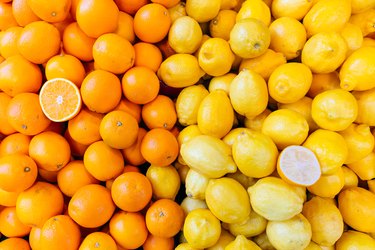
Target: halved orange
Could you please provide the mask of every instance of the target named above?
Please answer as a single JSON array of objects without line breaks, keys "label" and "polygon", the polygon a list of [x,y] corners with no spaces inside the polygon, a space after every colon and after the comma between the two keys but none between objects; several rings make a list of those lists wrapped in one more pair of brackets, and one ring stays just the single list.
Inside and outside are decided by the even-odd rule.
[{"label": "halved orange", "polygon": [[62,78],[54,78],[45,82],[42,87],[39,94],[39,98],[40,104],[44,114],[51,120],[55,122],[63,122],[71,119],[78,114],[82,106],[82,102],[80,92],[78,88],[74,83],[69,80]]},{"label": "halved orange", "polygon": [[287,182],[291,184],[302,186],[310,186],[319,180],[321,174],[321,170],[319,162],[315,154],[309,149],[303,146],[299,146],[293,145],[285,148],[279,155],[277,163],[277,171],[281,178]]}]

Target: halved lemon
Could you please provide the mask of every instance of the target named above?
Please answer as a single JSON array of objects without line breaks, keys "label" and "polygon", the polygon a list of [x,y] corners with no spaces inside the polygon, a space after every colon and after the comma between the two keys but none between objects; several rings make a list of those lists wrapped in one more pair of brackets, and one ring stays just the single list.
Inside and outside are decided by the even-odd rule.
[{"label": "halved lemon", "polygon": [[48,80],[44,83],[40,91],[39,96],[39,101],[44,114],[52,121],[57,122],[63,122],[71,119],[78,114],[82,106],[82,102],[80,92],[78,88],[74,83],[69,80],[62,78],[56,78]]},{"label": "halved lemon", "polygon": [[319,180],[321,174],[321,170],[319,162],[317,158],[313,152],[307,148],[303,146],[297,146],[293,145],[285,148],[280,154],[277,163],[277,171],[281,178],[288,183],[303,186],[310,186]]}]

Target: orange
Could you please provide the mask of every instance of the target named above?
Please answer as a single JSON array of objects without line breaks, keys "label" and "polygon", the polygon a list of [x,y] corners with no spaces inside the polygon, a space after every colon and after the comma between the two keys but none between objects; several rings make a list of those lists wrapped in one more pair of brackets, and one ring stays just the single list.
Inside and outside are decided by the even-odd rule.
[{"label": "orange", "polygon": [[167,250],[173,250],[174,248],[174,240],[172,237],[168,238],[160,237],[149,234],[144,244],[143,245],[143,249],[146,250],[156,250],[160,249]]},{"label": "orange", "polygon": [[8,192],[0,188],[0,206],[9,207],[15,206],[16,204],[17,199],[19,194],[18,192]]},{"label": "orange", "polygon": [[90,250],[94,249],[99,250],[116,250],[118,249],[114,240],[110,235],[102,232],[93,232],[85,237],[81,244],[79,248],[79,250]]},{"label": "orange", "polygon": [[129,14],[125,12],[121,11],[119,13],[118,25],[117,28],[114,33],[124,38],[133,44],[135,40],[135,35],[133,25],[133,17]]},{"label": "orange", "polygon": [[77,223],[81,226],[88,228],[95,228],[104,225],[112,216],[115,210],[115,206],[111,198],[110,191],[104,187],[96,184],[91,184],[82,187],[74,194],[69,203],[68,208],[68,213],[71,218]]},{"label": "orange", "polygon": [[68,25],[74,21],[75,21],[70,14],[70,12],[66,19],[62,20],[64,21],[52,23],[58,30],[60,34],[60,37],[64,36],[63,35],[63,33],[65,29]]},{"label": "orange", "polygon": [[19,26],[24,26],[32,22],[38,21],[41,20],[31,9],[27,2],[29,0],[13,0],[12,3],[12,9],[14,17],[17,22]]},{"label": "orange", "polygon": [[122,81],[122,87],[123,93],[128,100],[134,103],[139,104],[145,104],[155,99],[158,94],[160,87],[159,80],[155,72],[148,68],[141,66],[136,66],[127,71],[123,76]]},{"label": "orange", "polygon": [[12,98],[12,99],[9,103],[7,110],[7,115],[8,121],[15,130],[26,135],[35,135],[41,132],[48,127],[51,121],[45,116],[39,103],[39,98],[37,94],[31,93],[21,93]]},{"label": "orange", "polygon": [[84,33],[91,37],[96,38],[103,34],[112,32],[116,30],[118,22],[119,10],[114,1],[112,0],[98,0],[94,1],[88,0],[82,0],[78,2],[76,10],[76,17],[78,24]]},{"label": "orange", "polygon": [[1,242],[0,243],[0,249],[3,250],[16,250],[14,249],[21,250],[30,250],[30,246],[28,242],[25,240],[21,238],[8,238]]},{"label": "orange", "polygon": [[73,82],[78,87],[80,87],[83,80],[86,74],[85,69],[81,61],[74,56],[67,54],[62,53],[53,57],[48,60],[45,69],[45,74],[48,81],[54,78],[64,78]]},{"label": "orange", "polygon": [[44,114],[52,121],[57,122],[62,122],[67,121],[71,119],[77,115],[81,109],[82,103],[80,92],[77,86],[72,82],[64,78],[53,78],[44,83],[39,93],[39,98],[40,104]]},{"label": "orange", "polygon": [[88,145],[101,139],[100,135],[99,130],[100,123],[104,115],[91,111],[86,108],[82,108],[80,112],[73,119],[69,120],[68,124],[68,128],[69,134],[73,140],[79,143],[84,145]]},{"label": "orange", "polygon": [[87,75],[83,81],[80,89],[83,102],[90,110],[100,113],[106,113],[112,110],[117,106],[121,99],[122,92],[121,91],[121,85],[120,81],[117,76],[110,72],[98,69],[91,72]]},{"label": "orange", "polygon": [[29,242],[31,249],[40,249],[40,244],[41,228],[36,227],[32,227],[29,236]]},{"label": "orange", "polygon": [[37,163],[38,167],[48,171],[57,171],[64,167],[70,160],[71,151],[69,144],[65,138],[61,135],[51,131],[46,131],[34,136],[30,141],[29,150],[29,154],[32,159]]},{"label": "orange", "polygon": [[112,148],[103,141],[97,141],[89,146],[86,150],[83,157],[83,161],[87,171],[95,178],[101,181],[105,181],[113,178],[119,175],[123,170],[124,164],[124,160],[120,150]]},{"label": "orange", "polygon": [[138,42],[133,46],[135,51],[135,59],[134,66],[142,66],[147,67],[152,70],[152,71],[157,72],[162,61],[163,60],[161,51],[160,50],[156,45],[150,43],[142,42]]},{"label": "orange", "polygon": [[67,26],[64,30],[62,40],[63,44],[63,48],[65,52],[74,56],[83,61],[89,61],[93,60],[93,56],[92,49],[95,39],[88,36],[82,31],[77,22],[73,22]]},{"label": "orange", "polygon": [[28,92],[37,93],[42,84],[42,74],[40,68],[36,65],[30,62],[23,57],[19,55],[15,55],[7,58],[4,62],[0,64],[0,89],[7,94],[11,96],[14,96],[20,93]]},{"label": "orange", "polygon": [[[136,172],[140,173],[140,169],[138,167],[131,165],[126,165],[123,170],[123,173],[132,172]],[[106,181],[105,183],[106,189],[107,187],[110,191],[112,188],[112,186],[114,181],[117,177],[111,179]]]},{"label": "orange", "polygon": [[181,229],[183,225],[185,215],[183,209],[176,202],[169,199],[160,199],[153,203],[150,207],[146,213],[146,224],[148,229],[150,233],[156,236],[169,238],[175,236]]},{"label": "orange", "polygon": [[178,143],[176,138],[170,131],[160,128],[156,128],[147,132],[142,141],[141,146],[141,153],[146,160],[151,164],[159,166],[165,166],[169,165],[175,161],[177,157],[179,152],[179,148]]},{"label": "orange", "polygon": [[112,33],[108,33],[98,37],[93,46],[93,55],[95,62],[95,66],[100,69],[106,70],[115,74],[122,74],[133,66],[135,57],[134,49],[132,45],[129,41],[117,34]]},{"label": "orange", "polygon": [[181,1],[179,0],[151,0],[151,2],[156,3],[158,3],[162,5],[167,8],[170,8],[176,5]]},{"label": "orange", "polygon": [[17,199],[16,208],[16,212],[19,219],[22,223],[29,226],[38,227],[42,227],[45,222],[51,217],[62,213],[64,204],[63,196],[60,190],[55,186],[49,183],[43,182],[36,182],[32,187],[20,193]]},{"label": "orange", "polygon": [[128,212],[137,212],[143,209],[150,202],[152,195],[152,187],[151,183],[146,176],[140,173],[134,172],[128,172],[122,174],[115,179],[112,185],[111,192],[112,198],[116,205],[121,209]]},{"label": "orange", "polygon": [[100,134],[104,142],[112,148],[121,149],[127,148],[131,146],[137,139],[138,129],[139,129],[137,120],[131,115],[124,111],[119,110],[115,110],[110,112],[105,115],[100,124]]},{"label": "orange", "polygon": [[[37,64],[41,64],[46,62],[52,57],[58,53],[60,49],[60,42],[61,44],[60,34],[58,30],[55,26],[44,21],[37,21],[26,25],[22,31],[19,37],[17,44],[18,49],[20,54],[30,61]],[[48,39],[45,38],[48,37]]]},{"label": "orange", "polygon": [[71,4],[71,0],[50,1],[46,0],[27,0],[27,3],[31,10],[40,18],[45,21],[52,23],[60,22],[66,19],[69,13],[70,8]]},{"label": "orange", "polygon": [[40,179],[40,181],[45,181],[51,183],[56,183],[57,181],[57,177],[58,171],[48,171],[41,168],[39,168],[38,171]]},{"label": "orange", "polygon": [[67,140],[69,144],[71,149],[71,153],[73,157],[78,157],[82,158],[88,146],[80,143],[74,140],[71,136],[68,129],[66,131],[65,129],[64,136],[66,140]]},{"label": "orange", "polygon": [[31,137],[20,133],[16,133],[9,135],[2,140],[0,146],[0,157],[2,157],[6,155],[17,154],[15,153],[25,154],[27,155],[29,151],[29,142],[30,144]]},{"label": "orange", "polygon": [[13,55],[15,55],[19,54],[17,46],[17,41],[21,32],[23,28],[18,26],[14,26],[16,27],[11,27],[3,31],[1,36],[0,39],[0,47],[1,55],[5,58],[7,58]]},{"label": "orange", "polygon": [[114,110],[119,110],[124,111],[128,113],[134,117],[137,120],[138,124],[141,120],[141,106],[130,101],[125,98],[122,98],[119,103]]},{"label": "orange", "polygon": [[19,192],[23,191],[27,189],[33,185],[37,177],[38,173],[38,168],[36,164],[33,159],[28,156],[24,154],[13,154],[0,157],[0,188],[8,192]]},{"label": "orange", "polygon": [[11,102],[12,97],[3,92],[0,92],[0,125],[1,123],[0,129],[0,133],[4,135],[9,135],[16,132],[16,131],[11,125],[8,121],[7,116],[7,111],[10,100]]},{"label": "orange", "polygon": [[65,123],[59,122],[51,122],[49,126],[44,130],[46,131],[50,131],[55,132],[59,134],[63,134],[63,132],[64,132],[66,128]]},{"label": "orange", "polygon": [[143,156],[141,152],[141,144],[143,139],[147,132],[144,128],[140,127],[138,131],[137,138],[136,142],[132,145],[129,147],[122,150],[122,153],[126,163],[128,163],[136,166],[144,164],[146,161]]},{"label": "orange", "polygon": [[25,225],[21,222],[19,220],[16,214],[16,208],[14,207],[6,207],[1,210],[0,215],[0,231],[4,236],[9,237],[21,237],[25,236],[29,234],[31,230],[31,227]]},{"label": "orange", "polygon": [[75,250],[79,247],[81,239],[81,235],[79,227],[68,215],[59,215],[52,217],[46,221],[41,230],[40,235],[40,245],[41,249],[48,249]]},{"label": "orange", "polygon": [[118,211],[112,218],[109,223],[109,227],[110,233],[115,240],[117,244],[124,248],[129,249],[136,249],[142,246],[145,241],[146,241],[148,234],[144,217],[141,213],[137,212],[132,212]]},{"label": "orange", "polygon": [[136,13],[134,17],[134,31],[136,35],[141,41],[145,42],[154,43],[159,42],[165,38],[168,33],[169,29],[171,25],[171,19],[167,8],[162,5],[155,3],[150,3],[141,7]]},{"label": "orange", "polygon": [[131,15],[134,15],[140,8],[150,2],[148,1],[150,0],[114,0],[120,10],[125,12]]},{"label": "orange", "polygon": [[12,12],[12,7],[11,3],[6,3],[0,2],[0,14],[1,12],[0,19],[0,30],[5,30],[10,27],[17,26],[17,21],[16,21]]},{"label": "orange", "polygon": [[158,128],[163,128],[168,130],[172,129],[175,124],[177,120],[177,115],[174,103],[168,96],[158,95],[154,100],[144,105],[142,109],[142,118],[144,122],[149,129]]},{"label": "orange", "polygon": [[58,186],[64,195],[71,197],[76,193],[78,189],[84,186],[91,184],[98,184],[101,182],[94,178],[86,169],[84,165],[82,160],[75,160],[70,162],[62,169],[58,172],[57,177],[57,182]]}]

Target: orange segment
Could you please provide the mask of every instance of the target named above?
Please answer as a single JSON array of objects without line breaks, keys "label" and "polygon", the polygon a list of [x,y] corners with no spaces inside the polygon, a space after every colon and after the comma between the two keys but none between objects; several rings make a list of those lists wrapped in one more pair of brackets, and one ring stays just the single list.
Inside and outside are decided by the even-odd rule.
[{"label": "orange segment", "polygon": [[57,122],[61,122],[69,120],[76,116],[80,110],[82,105],[81,96],[78,87],[72,82],[66,79],[62,78],[54,78],[45,82],[40,91],[39,98],[40,104],[42,108],[44,114],[51,120]]},{"label": "orange segment", "polygon": [[320,165],[317,158],[313,152],[307,148],[302,146],[293,146],[295,145],[286,147],[280,154],[277,165],[277,171],[281,178],[290,183],[302,186],[311,186],[320,179],[321,173]]}]

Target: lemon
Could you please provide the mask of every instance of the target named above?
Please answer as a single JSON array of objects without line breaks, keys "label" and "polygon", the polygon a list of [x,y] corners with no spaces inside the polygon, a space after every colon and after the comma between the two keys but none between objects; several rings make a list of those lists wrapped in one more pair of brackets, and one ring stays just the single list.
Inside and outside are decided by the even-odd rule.
[{"label": "lemon", "polygon": [[352,230],[347,230],[349,231],[344,232],[342,236],[338,241],[336,244],[336,248],[337,250],[356,249],[362,249],[366,250],[375,249],[375,241],[372,237],[367,234],[360,232]]},{"label": "lemon", "polygon": [[281,17],[272,22],[269,27],[271,36],[270,48],[277,52],[280,52],[284,54],[287,60],[296,58],[300,55],[303,48],[306,42],[307,37],[305,28],[300,22],[295,19],[291,17]]},{"label": "lemon", "polygon": [[270,242],[266,233],[267,232],[263,232],[263,233],[254,237],[253,238],[254,242],[264,250],[276,250],[276,249]]},{"label": "lemon", "polygon": [[210,35],[213,37],[221,38],[228,41],[230,37],[230,32],[235,24],[236,22],[236,18],[237,14],[238,13],[233,10],[227,9],[222,9],[224,10],[220,10],[218,14],[215,18],[210,21],[209,29],[210,31]]},{"label": "lemon", "polygon": [[242,127],[239,127],[232,129],[227,135],[222,138],[222,139],[225,143],[231,147],[232,147],[234,143],[237,139],[238,137],[244,133],[245,133],[250,129]]},{"label": "lemon", "polygon": [[229,173],[225,176],[234,179],[240,183],[246,189],[254,184],[255,184],[256,180],[255,178],[249,177],[243,174],[241,171],[238,170],[234,173]]},{"label": "lemon", "polygon": [[241,222],[237,223],[233,223],[229,224],[229,231],[235,236],[242,235],[248,238],[248,237],[252,237],[260,234],[265,231],[267,224],[267,220],[263,217],[258,214],[254,211],[251,211],[251,212],[248,218]]},{"label": "lemon", "polygon": [[245,69],[251,70],[260,75],[266,80],[270,77],[271,73],[279,66],[286,63],[286,59],[283,53],[275,52],[274,50],[268,49],[267,49],[265,53],[257,57],[253,58],[242,59],[241,62],[239,66],[239,70],[241,71]]},{"label": "lemon", "polygon": [[174,54],[169,57],[162,62],[157,72],[159,78],[167,85],[171,87],[178,88],[186,87],[193,85],[198,82],[199,79],[205,74],[203,70],[199,67],[198,60],[195,56],[188,54]]},{"label": "lemon", "polygon": [[358,186],[358,177],[354,171],[349,168],[345,166],[343,166],[342,169],[344,173],[344,182],[345,182],[343,190],[344,189],[351,187],[355,187]]},{"label": "lemon", "polygon": [[346,42],[348,47],[347,56],[348,56],[361,47],[363,42],[363,38],[361,29],[357,26],[351,23],[346,23],[344,27],[340,32],[341,36],[343,37]]},{"label": "lemon", "polygon": [[227,73],[231,70],[232,64],[235,58],[234,54],[231,50],[229,43],[225,40],[221,38],[209,38],[201,45],[200,50],[198,56],[198,61],[201,68],[208,74],[212,76],[219,76],[223,75]]},{"label": "lemon", "polygon": [[195,248],[191,246],[187,243],[181,243],[174,249],[177,250],[200,250],[202,249]]},{"label": "lemon", "polygon": [[216,16],[217,16],[221,6],[221,0],[186,0],[186,13],[200,23],[208,22]]},{"label": "lemon", "polygon": [[256,116],[248,118],[246,116],[244,122],[245,127],[256,131],[261,131],[262,126],[265,119],[270,113],[271,115],[271,110],[267,109],[265,109],[262,113]]},{"label": "lemon", "polygon": [[195,248],[199,248],[204,249],[212,246],[219,240],[221,232],[221,227],[220,222],[213,214],[210,210],[206,209],[195,209],[186,216],[183,228],[184,235],[189,245]]},{"label": "lemon", "polygon": [[320,245],[329,246],[333,246],[335,243],[341,236],[344,230],[344,226],[343,219],[339,210],[333,202],[318,196],[316,196],[304,204],[302,213],[307,219],[310,223],[312,230],[312,240],[316,243]]},{"label": "lemon", "polygon": [[372,192],[373,193],[375,193],[375,180],[368,180],[367,182],[368,186],[368,190]]},{"label": "lemon", "polygon": [[375,194],[363,188],[357,187],[352,187],[344,190],[339,194],[338,199],[338,206],[341,213],[343,217],[345,223],[355,230],[369,233],[370,232],[375,232],[375,216],[373,212],[375,208]]},{"label": "lemon", "polygon": [[184,211],[186,216],[187,214],[191,213],[190,212],[196,209],[200,208],[205,209],[203,208],[208,208],[206,202],[203,200],[196,199],[188,197],[185,197],[182,201],[180,205]]},{"label": "lemon", "polygon": [[348,167],[356,173],[361,180],[370,180],[374,178],[375,178],[375,152],[372,152],[368,154],[368,155],[356,162],[350,163],[352,164],[347,164]]},{"label": "lemon", "polygon": [[319,245],[312,241],[309,243],[309,245],[303,250],[322,250],[322,249]]},{"label": "lemon", "polygon": [[364,91],[356,91],[352,92],[355,97],[357,101],[358,107],[358,115],[355,121],[357,123],[362,123],[366,124],[370,126],[375,126],[375,105],[374,101],[375,95],[375,88],[370,90]]},{"label": "lemon", "polygon": [[282,221],[270,221],[267,225],[266,232],[269,239],[272,244],[276,249],[280,249],[297,250],[306,248],[309,244],[312,236],[312,232],[310,224],[308,220],[301,214],[297,214],[297,215],[289,219]]},{"label": "lemon", "polygon": [[257,19],[253,18],[249,18],[237,21],[233,27],[230,33],[230,37],[229,41],[231,48],[235,54],[243,58],[254,58],[261,55],[265,53],[270,44],[270,32],[267,26],[261,21]]},{"label": "lemon", "polygon": [[313,1],[309,0],[273,0],[272,3],[271,7],[272,13],[275,18],[285,17],[289,17],[294,18],[297,20],[301,20],[306,14],[309,11],[313,4]]},{"label": "lemon", "polygon": [[369,126],[365,124],[355,124],[353,123],[346,129],[340,132],[339,132],[345,140],[348,147],[348,155],[346,160],[343,164],[350,164],[360,160],[372,152],[374,148],[374,137],[371,132]]},{"label": "lemon", "polygon": [[276,68],[271,75],[268,81],[268,87],[270,96],[275,100],[280,103],[292,103],[297,101],[304,97],[310,88],[312,81],[312,73],[310,69],[305,65],[301,63],[293,62],[283,64]]},{"label": "lemon", "polygon": [[150,181],[152,186],[153,194],[154,198],[159,199],[165,198],[166,199],[170,199],[174,200],[180,188],[180,177],[175,167],[171,166],[172,165],[162,167],[154,165],[152,165],[147,169],[146,176]]},{"label": "lemon", "polygon": [[222,0],[221,3],[220,9],[223,10],[233,9],[237,7],[237,5],[243,4],[241,3],[245,0]]},{"label": "lemon", "polygon": [[216,244],[208,248],[205,249],[207,250],[224,250],[227,245],[232,242],[235,238],[233,235],[226,230],[222,228],[221,233],[219,240],[216,243]]},{"label": "lemon", "polygon": [[[314,73],[329,73],[334,71],[345,61],[348,48],[346,42],[342,36],[337,32],[322,32],[316,34],[309,38],[302,49],[301,58],[302,63],[306,64]],[[336,1],[338,0],[331,0]]]},{"label": "lemon", "polygon": [[172,23],[177,19],[180,17],[186,16],[187,15],[185,7],[185,2],[179,2],[179,3],[172,7],[168,8],[169,15],[171,19]]},{"label": "lemon", "polygon": [[336,89],[340,88],[340,80],[339,75],[337,71],[333,71],[335,72],[327,73],[323,73],[321,74],[317,73],[313,73],[313,79],[309,90],[307,94],[309,97],[313,98],[317,95],[327,90]]},{"label": "lemon", "polygon": [[267,85],[264,79],[258,74],[251,70],[244,69],[233,79],[231,83],[229,92],[230,100],[234,110],[241,115],[248,117],[253,117],[262,113],[266,109],[268,102],[268,94]]},{"label": "lemon", "polygon": [[364,37],[363,40],[361,48],[362,47],[369,47],[367,46],[371,47],[375,47],[375,39],[368,37]]},{"label": "lemon", "polygon": [[240,249],[253,250],[261,250],[261,249],[257,244],[252,241],[248,239],[244,236],[242,235],[238,235],[235,239],[235,240],[228,244],[225,248],[225,250],[236,250]]},{"label": "lemon", "polygon": [[202,135],[202,134],[197,125],[190,125],[182,129],[179,133],[177,137],[177,141],[178,141],[180,147],[183,143],[184,143],[188,141],[194,137],[198,135]]},{"label": "lemon", "polygon": [[322,175],[318,181],[314,184],[310,186],[307,187],[308,191],[313,194],[321,197],[328,198],[333,198],[343,189],[345,182],[345,178],[344,173],[341,167],[336,170],[336,171],[329,175]]},{"label": "lemon", "polygon": [[375,84],[373,80],[375,76],[374,68],[375,66],[375,47],[362,47],[352,53],[345,61],[340,69],[340,78],[341,82],[340,84],[341,88],[349,91],[354,90],[362,91],[371,89],[375,87]]},{"label": "lemon", "polygon": [[351,16],[349,22],[359,27],[360,27],[361,30],[364,37],[374,32],[375,32],[375,28],[373,24],[374,24],[375,18],[375,9],[372,8],[360,13],[355,14]]},{"label": "lemon", "polygon": [[247,176],[255,178],[259,178],[267,176],[271,174],[275,170],[278,154],[277,148],[275,144],[270,137],[259,132],[247,129],[242,131],[234,142],[232,146],[232,152],[233,158],[238,168],[241,172]]},{"label": "lemon", "polygon": [[261,0],[252,0],[250,1],[246,1],[242,4],[240,9],[239,10],[236,18],[236,22],[240,21],[241,20],[249,18],[253,18],[257,19],[261,21],[268,27],[271,21],[271,13],[269,8],[265,2]]},{"label": "lemon", "polygon": [[248,192],[250,196],[250,199],[253,210],[260,215],[268,220],[278,221],[287,220],[298,214],[302,211],[302,208],[304,200],[296,191],[294,187],[290,185],[281,179],[276,177],[266,177],[261,179],[260,179],[252,186],[248,188]]},{"label": "lemon", "polygon": [[224,90],[229,96],[230,85],[232,81],[236,76],[236,74],[234,73],[228,73],[221,76],[216,76],[212,78],[211,79],[209,83],[208,88],[209,92],[213,92],[215,90],[219,89]]},{"label": "lemon", "polygon": [[305,16],[303,20],[303,23],[307,31],[308,36],[311,36],[321,32],[334,31],[340,31],[344,26],[348,22],[351,15],[351,0],[321,0],[314,5],[312,7]]},{"label": "lemon", "polygon": [[246,219],[249,215],[251,210],[249,197],[244,187],[240,183],[235,180],[231,178],[225,177],[217,179],[211,179],[208,184],[205,194],[205,198],[207,205],[210,210],[217,218],[223,222],[230,223],[235,223],[240,222]]},{"label": "lemon", "polygon": [[193,85],[185,88],[181,91],[176,100],[176,110],[179,123],[184,126],[192,125],[197,123],[197,117],[198,111],[200,104],[205,97],[210,93],[208,91],[203,85],[199,84],[197,85]]},{"label": "lemon", "polygon": [[210,179],[208,178],[204,175],[192,169],[190,169],[187,174],[185,181],[185,191],[187,196],[191,198],[203,200],[205,199],[205,191],[207,187],[208,183]]},{"label": "lemon", "polygon": [[275,143],[278,149],[283,149],[288,146],[293,145],[301,145],[306,139],[308,134],[309,128],[308,124],[306,120],[301,114],[289,109],[280,109],[273,112],[265,118],[262,128],[262,133],[269,136]]},{"label": "lemon", "polygon": [[168,35],[168,42],[171,47],[175,52],[180,53],[184,53],[191,54],[195,52],[198,48],[202,39],[202,32],[201,28],[196,20],[189,16],[184,16],[176,19],[171,26]]},{"label": "lemon", "polygon": [[368,10],[375,7],[375,1],[373,0],[364,0],[366,1],[360,0],[352,0],[351,3],[352,10],[352,14],[355,14],[367,11]]},{"label": "lemon", "polygon": [[199,128],[202,133],[221,138],[227,134],[231,129],[233,125],[234,119],[234,112],[230,100],[225,91],[221,90],[215,90],[204,97],[199,106],[197,116],[197,124]]},{"label": "lemon", "polygon": [[232,156],[231,147],[226,144],[221,140],[215,137],[207,135],[198,135],[187,142],[181,145],[180,152],[184,160],[189,167],[205,175],[209,178],[218,178],[223,176],[228,173],[232,173],[236,172],[237,168],[233,160]]}]

